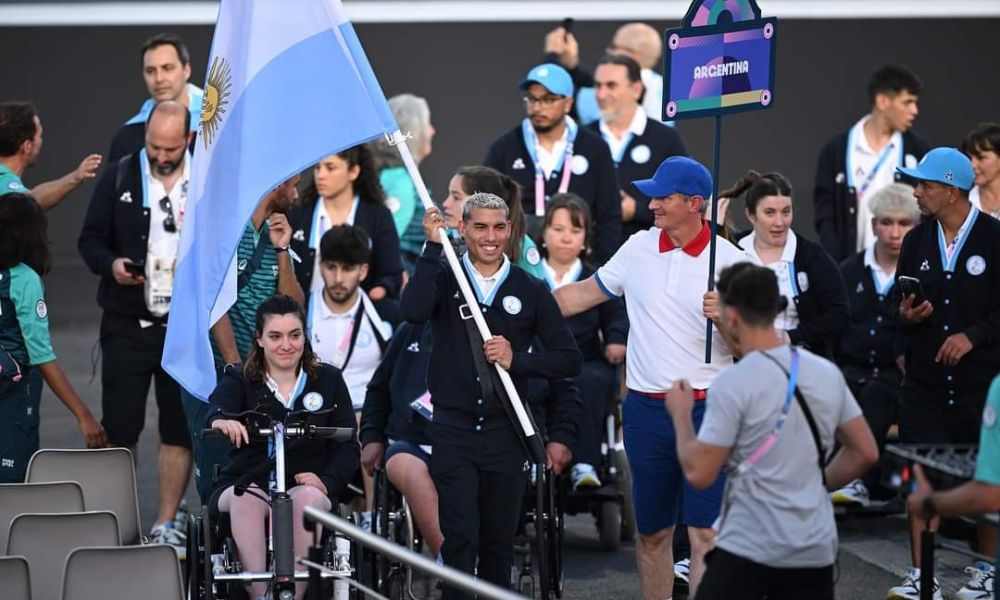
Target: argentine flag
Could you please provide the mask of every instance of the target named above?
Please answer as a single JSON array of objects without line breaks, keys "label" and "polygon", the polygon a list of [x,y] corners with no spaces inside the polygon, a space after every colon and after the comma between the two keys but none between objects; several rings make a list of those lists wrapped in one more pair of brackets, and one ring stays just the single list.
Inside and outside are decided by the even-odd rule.
[{"label": "argentine flag", "polygon": [[285,180],[328,155],[398,130],[397,126],[351,24],[338,0],[222,0],[211,51],[200,120],[201,132],[193,158],[189,196],[183,224],[174,289],[162,365],[191,394],[205,400],[217,384],[209,338],[209,329],[229,308],[236,299],[235,253],[244,228],[262,198]]}]

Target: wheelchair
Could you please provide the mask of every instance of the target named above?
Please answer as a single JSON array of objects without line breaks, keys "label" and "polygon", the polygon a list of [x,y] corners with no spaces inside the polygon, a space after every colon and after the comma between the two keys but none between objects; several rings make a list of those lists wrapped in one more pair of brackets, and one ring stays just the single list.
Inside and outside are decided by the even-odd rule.
[{"label": "wheelchair", "polygon": [[[423,549],[423,542],[415,525],[412,512],[406,499],[398,489],[393,486],[384,468],[375,471],[373,479],[372,532],[413,552],[420,553]],[[423,600],[428,597],[429,593],[418,595],[414,588],[414,571],[410,566],[393,561],[381,554],[372,555],[369,566],[371,587],[390,600]]]},{"label": "wheelchair", "polygon": [[609,551],[618,550],[622,541],[631,541],[635,535],[635,520],[632,496],[632,477],[623,446],[618,433],[621,429],[621,406],[616,395],[608,398],[603,441],[601,445],[601,463],[595,466],[602,484],[599,488],[574,490],[568,476],[560,477],[559,486],[563,496],[561,506],[565,515],[573,515],[591,513],[595,518],[601,548]]},{"label": "wheelchair", "polygon": [[[267,531],[267,572],[248,572],[241,564],[231,532],[228,514],[203,505],[201,514],[191,514],[188,521],[186,575],[188,600],[247,599],[245,584],[264,581],[270,584],[270,596],[276,600],[292,600],[295,583],[308,580],[308,571],[295,568],[291,536],[292,519],[291,502],[284,489],[284,478],[276,477],[276,487],[269,492],[267,499],[272,508],[271,530]],[[247,427],[251,443],[274,441],[276,472],[284,474],[285,440],[309,437],[323,437],[343,441],[354,440],[354,429],[319,427],[305,423],[300,413],[289,413],[284,422],[274,422],[264,413],[249,411],[225,417],[241,421]],[[339,600],[362,597],[348,581],[356,575],[362,558],[359,545],[331,532],[324,532],[321,540],[323,573],[318,597],[329,598],[335,595]],[[204,429],[203,436],[221,435],[216,429]],[[237,480],[235,487],[247,486],[248,481]],[[214,508],[220,489],[209,504]],[[341,516],[348,512],[341,504]],[[348,515],[357,524],[357,515]],[[258,493],[247,489],[244,493]]]},{"label": "wheelchair", "polygon": [[[532,468],[531,477],[523,502],[515,549],[516,592],[533,599],[537,587],[542,600],[562,597],[564,586],[563,559],[564,521],[562,508],[563,498],[557,476],[543,464],[534,464]],[[518,565],[518,555],[522,559]]]}]

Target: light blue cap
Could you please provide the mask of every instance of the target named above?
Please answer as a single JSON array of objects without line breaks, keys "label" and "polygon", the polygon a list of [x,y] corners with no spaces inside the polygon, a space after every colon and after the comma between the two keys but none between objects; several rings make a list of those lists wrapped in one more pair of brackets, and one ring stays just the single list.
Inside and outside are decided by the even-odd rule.
[{"label": "light blue cap", "polygon": [[545,63],[533,67],[525,78],[519,85],[520,91],[525,91],[534,83],[540,84],[553,94],[566,97],[573,97],[574,93],[574,87],[571,76],[564,68],[556,64],[550,63]]},{"label": "light blue cap", "polygon": [[915,168],[897,167],[897,171],[910,178],[923,181],[932,181],[966,191],[971,190],[974,184],[974,174],[971,162],[966,155],[954,148],[948,147],[940,147],[930,150]]}]

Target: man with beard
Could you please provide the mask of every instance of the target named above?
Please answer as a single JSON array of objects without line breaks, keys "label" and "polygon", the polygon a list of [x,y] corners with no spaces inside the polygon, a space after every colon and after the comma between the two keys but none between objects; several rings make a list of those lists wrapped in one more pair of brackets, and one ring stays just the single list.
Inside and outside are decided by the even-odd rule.
[{"label": "man with beard", "polygon": [[601,136],[609,146],[621,187],[622,243],[635,233],[653,226],[653,214],[649,208],[650,198],[642,193],[631,182],[649,178],[663,161],[672,156],[686,156],[687,152],[679,133],[656,119],[649,118],[640,103],[645,92],[639,64],[627,55],[607,55],[598,62],[594,76],[596,99],[601,111],[601,119],[586,126]]},{"label": "man with beard", "polygon": [[150,380],[154,381],[159,414],[158,513],[150,536],[153,543],[169,543],[182,557],[185,553],[185,536],[173,527],[175,515],[189,478],[192,462],[191,443],[181,404],[179,385],[160,367],[188,187],[190,160],[186,151],[190,114],[182,104],[168,100],[155,106],[147,123],[145,147],[103,172],[94,193],[78,243],[80,253],[91,270],[101,277],[97,300],[103,311],[100,335],[102,357],[102,420],[111,446],[128,447],[136,457],[137,443],[145,422],[145,411]]},{"label": "man with beard", "polygon": [[620,194],[610,150],[597,134],[577,124],[569,115],[573,102],[574,87],[569,74],[561,66],[547,63],[533,68],[520,84],[528,118],[493,142],[483,164],[507,175],[519,183],[524,191],[523,200],[529,235],[537,238],[547,202],[553,194],[571,192],[581,197],[589,206],[595,225],[592,261],[597,265],[603,264],[620,245],[621,217]]},{"label": "man with beard", "polygon": [[[360,286],[368,275],[371,252],[368,235],[365,231],[352,225],[338,225],[328,229],[319,242],[320,265],[319,272],[324,284],[309,296],[307,323],[308,336],[314,350],[319,359],[340,369],[348,388],[359,425],[367,387],[381,360],[391,334],[391,326],[380,318],[373,303]],[[372,477],[364,470],[365,506],[362,515],[362,527],[371,530]]]},{"label": "man with beard", "polygon": [[30,193],[43,210],[48,210],[65,198],[80,185],[94,178],[102,161],[101,154],[89,154],[75,170],[58,179],[42,183],[30,190],[26,188],[21,179],[27,169],[37,164],[41,153],[43,128],[38,114],[33,105],[27,102],[2,102],[0,106],[0,194],[11,192]]}]

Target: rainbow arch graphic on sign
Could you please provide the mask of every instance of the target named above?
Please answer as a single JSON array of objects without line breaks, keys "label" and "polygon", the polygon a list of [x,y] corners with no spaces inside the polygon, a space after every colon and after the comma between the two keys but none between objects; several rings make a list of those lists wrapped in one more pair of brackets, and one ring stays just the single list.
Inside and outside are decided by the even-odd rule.
[{"label": "rainbow arch graphic on sign", "polygon": [[701,27],[734,22],[749,21],[761,18],[761,12],[755,0],[702,0],[692,4],[682,22],[684,27]]}]

